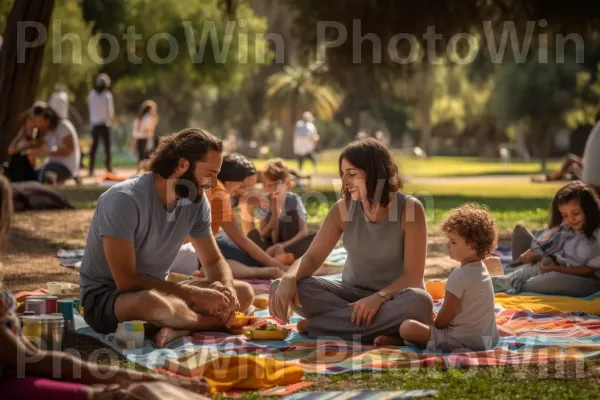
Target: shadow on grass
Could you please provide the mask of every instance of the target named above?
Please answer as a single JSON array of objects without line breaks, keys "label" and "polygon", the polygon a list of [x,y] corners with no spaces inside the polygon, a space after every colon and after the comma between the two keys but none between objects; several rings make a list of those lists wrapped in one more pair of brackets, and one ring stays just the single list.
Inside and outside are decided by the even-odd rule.
[{"label": "shadow on grass", "polygon": [[14,251],[22,251],[31,254],[39,254],[46,255],[54,250],[57,251],[61,249],[74,249],[69,244],[59,240],[59,241],[53,239],[42,235],[38,235],[36,232],[24,229],[18,226],[11,227],[11,249]]}]

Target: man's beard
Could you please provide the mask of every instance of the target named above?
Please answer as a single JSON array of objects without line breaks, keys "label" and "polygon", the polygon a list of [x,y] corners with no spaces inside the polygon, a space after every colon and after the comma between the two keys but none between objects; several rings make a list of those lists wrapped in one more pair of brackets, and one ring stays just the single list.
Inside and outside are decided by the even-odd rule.
[{"label": "man's beard", "polygon": [[[194,203],[198,203],[202,201],[203,195],[202,197],[203,192],[200,190],[204,190],[204,186],[199,183],[196,178],[194,174],[194,169],[191,164],[188,169],[178,180],[174,187],[176,195],[179,199],[187,199]],[[195,189],[195,193],[189,193],[193,186]]]}]

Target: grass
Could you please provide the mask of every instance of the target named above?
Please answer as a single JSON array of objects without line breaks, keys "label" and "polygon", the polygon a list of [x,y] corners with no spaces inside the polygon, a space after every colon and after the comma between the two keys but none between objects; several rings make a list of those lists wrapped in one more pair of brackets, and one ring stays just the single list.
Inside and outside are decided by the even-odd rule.
[{"label": "grass", "polygon": [[[346,391],[354,389],[382,390],[391,391],[426,389],[438,390],[440,394],[435,398],[440,400],[461,399],[504,399],[508,400],[523,399],[573,399],[596,398],[600,385],[596,374],[598,363],[585,363],[583,372],[579,372],[582,376],[576,376],[575,364],[548,365],[546,370],[540,365],[499,367],[478,367],[467,369],[453,367],[447,370],[432,368],[396,369],[381,373],[354,373],[330,376],[308,375],[305,379],[316,383],[307,391]],[[240,398],[246,400],[263,399],[256,393],[248,393]]]},{"label": "grass", "polygon": [[[392,150],[393,156],[404,175],[418,177],[441,177],[464,176],[507,175],[528,175],[541,173],[540,162],[536,160],[529,162],[512,162],[508,164],[503,164],[497,159],[485,159],[473,157],[456,157],[436,156],[425,159],[420,159],[403,155],[400,150]],[[319,159],[318,170],[320,174],[338,175],[338,159],[341,149],[332,149],[319,153]],[[266,164],[268,160],[253,160],[258,170],[262,170]],[[554,161],[547,164],[550,170],[558,169],[560,162]],[[296,167],[296,160],[286,160],[289,166]],[[312,171],[312,165],[308,164],[307,171]]]},{"label": "grass", "polygon": [[[424,204],[429,225],[433,229],[439,225],[449,210],[466,202],[476,202],[488,206],[496,218],[500,229],[511,229],[517,223],[523,224],[533,229],[541,228],[546,222],[552,198],[562,184],[532,184],[528,182],[519,182],[508,185],[500,183],[485,183],[473,182],[457,184],[435,183],[407,184],[403,191],[416,197]],[[322,222],[330,208],[339,198],[339,192],[330,185],[326,186],[314,187],[307,190],[299,190],[304,201],[309,215],[309,222],[314,223]],[[79,186],[62,187],[60,191],[79,209],[93,209],[100,194],[104,192],[107,188],[94,186]]]},{"label": "grass", "polygon": [[[433,229],[439,225],[447,213],[453,208],[467,202],[476,202],[488,206],[495,217],[500,229],[512,229],[515,224],[523,224],[533,229],[542,228],[546,223],[551,200],[562,184],[532,184],[528,182],[521,182],[506,186],[502,184],[492,183],[485,184],[477,183],[445,184],[407,184],[403,191],[416,197],[424,204],[429,225]],[[301,192],[303,197],[311,222],[318,222],[323,220],[331,206],[340,196],[331,186],[324,186]]]},{"label": "grass", "polygon": [[[519,175],[530,175],[540,173],[541,169],[539,159],[528,162],[514,161],[508,164],[503,164],[497,159],[487,159],[472,157],[460,157],[436,156],[425,159],[421,159],[404,155],[401,150],[392,149],[392,154],[404,175],[416,177],[447,177],[470,176]],[[319,163],[318,170],[320,174],[331,175],[338,175],[338,159],[341,149],[331,149],[323,151],[318,154]],[[136,163],[127,152],[112,152],[112,163],[114,167],[134,167]],[[268,160],[260,159],[253,160],[258,170],[263,170]],[[96,164],[99,168],[104,165],[104,155],[101,153],[96,155]],[[552,161],[547,165],[550,170],[559,169],[560,161]],[[296,167],[296,160],[288,159],[286,161],[290,167]],[[312,165],[308,164],[306,171],[312,171]],[[84,160],[84,166],[88,163],[87,156]]]}]

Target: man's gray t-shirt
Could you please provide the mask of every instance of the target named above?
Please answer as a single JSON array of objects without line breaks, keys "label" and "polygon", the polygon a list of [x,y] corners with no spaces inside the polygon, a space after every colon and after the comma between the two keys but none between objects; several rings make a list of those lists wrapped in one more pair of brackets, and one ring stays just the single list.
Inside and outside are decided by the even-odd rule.
[{"label": "man's gray t-shirt", "polygon": [[450,336],[462,343],[466,348],[477,349],[483,348],[490,349],[498,343],[499,337],[494,310],[494,293],[491,278],[486,267],[481,260],[463,266],[452,271],[446,283],[446,290],[460,299],[459,311],[450,323],[447,329]]},{"label": "man's gray t-shirt", "polygon": [[134,242],[136,259],[136,272],[162,280],[166,279],[171,265],[187,235],[197,238],[211,236],[211,224],[210,207],[205,195],[199,203],[192,203],[187,199],[180,200],[177,206],[170,212],[165,209],[158,196],[152,172],[134,177],[116,185],[100,196],[89,230],[85,252],[80,271],[80,282],[83,295],[89,290],[105,285],[116,286],[103,249],[103,237],[108,236]]}]

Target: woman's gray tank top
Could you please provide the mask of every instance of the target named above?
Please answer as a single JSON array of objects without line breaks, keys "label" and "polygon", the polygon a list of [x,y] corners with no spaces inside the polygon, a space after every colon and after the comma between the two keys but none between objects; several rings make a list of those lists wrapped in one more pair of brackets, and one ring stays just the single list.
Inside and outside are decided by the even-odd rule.
[{"label": "woman's gray tank top", "polygon": [[364,213],[360,201],[351,200],[348,212],[348,216],[343,235],[343,243],[348,255],[342,275],[342,282],[347,286],[379,291],[398,279],[404,272],[404,234],[400,225],[401,211],[408,195],[398,192],[396,205],[392,208],[384,221],[380,223],[371,223]]}]

